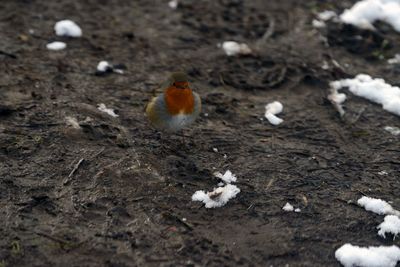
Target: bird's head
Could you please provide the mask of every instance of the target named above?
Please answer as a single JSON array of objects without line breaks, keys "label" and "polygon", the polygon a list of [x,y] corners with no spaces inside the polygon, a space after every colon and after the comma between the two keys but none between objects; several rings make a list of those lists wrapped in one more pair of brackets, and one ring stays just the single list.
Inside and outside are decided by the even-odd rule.
[{"label": "bird's head", "polygon": [[174,87],[178,89],[190,89],[189,80],[188,82],[188,77],[185,73],[181,72],[176,72],[171,74],[168,80],[168,87]]}]

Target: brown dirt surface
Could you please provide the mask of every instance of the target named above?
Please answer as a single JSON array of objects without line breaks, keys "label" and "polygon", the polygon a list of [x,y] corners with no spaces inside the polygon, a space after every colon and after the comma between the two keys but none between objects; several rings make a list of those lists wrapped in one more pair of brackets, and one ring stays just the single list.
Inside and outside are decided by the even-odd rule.
[{"label": "brown dirt surface", "polygon": [[[168,1],[156,0],[84,0],[41,1],[37,0],[1,0],[0,5],[0,225],[0,266],[340,266],[334,256],[335,250],[345,243],[360,245],[400,244],[399,239],[381,239],[375,227],[384,219],[353,204],[363,194],[391,201],[395,208],[400,208],[399,184],[400,156],[399,138],[384,131],[383,126],[400,126],[400,119],[377,105],[347,93],[346,115],[341,119],[327,98],[330,81],[363,73],[383,78],[393,85],[399,85],[400,68],[386,63],[386,59],[400,51],[400,35],[384,24],[378,24],[377,32],[365,31],[331,22],[322,30],[313,29],[311,22],[317,13],[326,10],[341,12],[355,1],[181,0],[176,11],[168,7]],[[169,73],[178,70],[186,70],[202,99],[203,111],[200,118],[186,133],[185,145],[179,135],[159,133],[150,127],[144,114],[145,105]],[[241,192],[223,208],[207,209],[200,203],[190,201],[196,190],[211,190],[219,183],[212,173],[229,169],[236,174]],[[55,21],[70,18],[83,28],[82,38],[56,37],[53,28]],[[254,52],[247,56],[227,57],[217,44],[227,40],[246,42]],[[283,124],[274,127],[264,119],[265,105],[276,99],[284,104]],[[125,74],[96,75],[96,66],[101,59],[126,66]],[[60,51],[48,51],[45,44],[55,40],[66,41],[67,49]],[[114,118],[96,109],[100,103],[115,109],[119,116]],[[301,213],[283,212],[286,201],[301,209]],[[76,118],[81,129],[76,129],[67,123],[67,117]],[[321,68],[325,60],[329,69]]]}]

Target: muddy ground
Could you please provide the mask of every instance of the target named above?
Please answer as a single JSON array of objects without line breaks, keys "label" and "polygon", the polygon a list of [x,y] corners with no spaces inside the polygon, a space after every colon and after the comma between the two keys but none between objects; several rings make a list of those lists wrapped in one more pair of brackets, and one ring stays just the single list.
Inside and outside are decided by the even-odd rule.
[{"label": "muddy ground", "polygon": [[[335,249],[348,242],[358,245],[400,244],[399,240],[378,238],[376,227],[384,219],[349,203],[365,195],[393,201],[393,207],[400,208],[399,184],[399,138],[384,131],[383,126],[400,126],[400,119],[380,107],[348,93],[345,116],[341,118],[327,99],[329,81],[362,73],[385,78],[390,84],[399,85],[400,68],[386,63],[386,59],[400,51],[400,35],[386,25],[378,23],[376,33],[333,23],[320,30],[313,29],[311,22],[317,12],[328,10],[341,12],[356,1],[247,1],[237,0],[181,1],[177,10],[169,9],[168,1],[154,0],[128,1],[123,0],[77,1],[1,0],[0,8],[0,266],[340,266],[334,257]],[[180,136],[159,133],[149,126],[143,112],[145,104],[168,74],[177,70],[187,71],[203,101],[203,111],[200,119],[188,131],[185,146]],[[223,208],[207,210],[200,202],[191,202],[191,195],[198,190],[211,190],[219,181],[211,174],[228,169],[237,175],[240,194]],[[56,37],[53,31],[54,22],[66,18],[76,21],[83,28],[83,37],[75,39]],[[216,45],[226,39],[248,43],[254,51],[250,56],[228,57]],[[274,127],[263,119],[265,104],[275,100],[283,102],[283,124]],[[124,74],[95,75],[96,65],[102,59],[127,66]],[[46,44],[52,40],[66,41],[68,48],[57,52],[46,50]],[[114,118],[97,110],[99,102],[115,109],[120,117]],[[281,208],[287,201],[301,209],[301,213],[286,213]],[[78,119],[81,129],[75,129],[66,123],[67,116]]]}]

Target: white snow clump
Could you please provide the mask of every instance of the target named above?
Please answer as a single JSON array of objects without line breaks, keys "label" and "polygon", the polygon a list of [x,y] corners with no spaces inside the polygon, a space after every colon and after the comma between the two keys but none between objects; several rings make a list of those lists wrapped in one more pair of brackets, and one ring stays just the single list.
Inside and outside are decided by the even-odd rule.
[{"label": "white snow clump", "polygon": [[81,37],[82,35],[82,31],[80,27],[74,22],[70,20],[64,20],[57,22],[54,27],[54,29],[56,33],[56,35],[60,36],[77,37]]},{"label": "white snow clump", "polygon": [[56,41],[54,42],[48,43],[46,46],[48,50],[52,50],[56,51],[65,49],[67,45],[63,42]]},{"label": "white snow clump", "polygon": [[385,201],[381,199],[372,198],[365,196],[364,196],[357,200],[358,205],[365,208],[365,210],[381,215],[392,214],[396,214],[398,213],[390,204]]},{"label": "white snow clump", "polygon": [[374,30],[373,22],[378,21],[383,21],[391,25],[396,31],[400,32],[400,0],[363,0],[354,4],[351,9],[346,9],[340,16],[341,21],[345,23],[354,25],[360,28]]},{"label": "white snow clump", "polygon": [[231,184],[232,182],[236,182],[237,178],[231,171],[227,170],[223,175],[219,172],[214,173],[214,177],[215,176],[221,179],[225,183],[219,182],[217,187],[211,192],[207,192],[207,193],[203,190],[196,191],[192,196],[192,201],[200,201],[204,203],[206,208],[215,208],[224,206],[229,200],[235,197],[241,190],[236,186]]},{"label": "white snow clump", "polygon": [[297,213],[301,212],[301,210],[302,209],[298,208],[295,209],[293,205],[292,205],[288,202],[283,206],[282,210],[283,209],[284,211],[291,212],[293,211]]},{"label": "white snow clump", "polygon": [[229,184],[237,181],[237,177],[229,170],[228,170],[223,174],[219,172],[215,172],[214,175],[215,177],[219,178],[226,183]]},{"label": "white snow clump", "polygon": [[97,71],[102,72],[112,71],[113,67],[106,61],[100,61],[97,66]]},{"label": "white snow clump", "polygon": [[103,112],[113,117],[118,117],[119,115],[115,113],[113,109],[109,108],[108,109],[104,103],[100,103],[98,106],[98,109]]},{"label": "white snow clump", "polygon": [[226,184],[225,186],[214,189],[214,191],[205,193],[207,192],[200,190],[195,192],[192,197],[192,201],[200,201],[204,203],[206,208],[215,208],[224,206],[229,200],[235,197],[240,191],[240,190],[237,186],[230,184]]},{"label": "white snow clump", "polygon": [[177,9],[179,3],[178,0],[171,0],[170,2],[169,0],[168,6],[172,9]]},{"label": "white snow clump", "polygon": [[234,41],[224,41],[222,45],[222,49],[224,50],[226,55],[228,56],[243,55],[247,55],[252,53],[252,52],[248,45],[244,43],[238,43]]},{"label": "white snow clump", "polygon": [[388,84],[382,79],[378,78],[374,79],[370,76],[365,74],[359,74],[353,79],[344,79],[332,82],[330,84],[332,91],[329,99],[340,107],[346,98],[344,94],[339,94],[338,91],[346,86],[354,94],[360,97],[365,98],[375,103],[382,105],[384,109],[396,115],[400,116],[400,88],[396,86],[392,86]]},{"label": "white snow clump", "polygon": [[393,57],[395,58],[388,59],[387,62],[390,64],[400,64],[400,54],[397,54]]},{"label": "white snow clump", "polygon": [[271,124],[276,125],[277,125],[283,122],[283,119],[280,118],[274,115],[281,113],[283,109],[283,105],[279,102],[277,101],[273,101],[275,102],[270,103],[265,106],[266,112],[265,111],[265,116]]},{"label": "white snow clump", "polygon": [[285,211],[289,212],[294,211],[294,207],[288,202],[287,202],[282,209]]},{"label": "white snow clump", "polygon": [[325,22],[332,19],[337,17],[337,14],[333,11],[331,11],[327,10],[329,11],[324,11],[320,13],[317,14],[317,18],[319,19],[313,19],[312,24],[315,28],[322,28],[326,26]]},{"label": "white snow clump", "polygon": [[400,259],[400,248],[396,246],[383,246],[375,247],[371,246],[369,247],[364,247],[354,246],[348,243],[342,246],[336,250],[335,255],[336,258],[343,266],[348,267],[395,267],[397,263]]},{"label": "white snow clump", "polygon": [[386,233],[390,233],[394,235],[394,239],[400,232],[400,219],[398,216],[392,215],[387,215],[386,217],[385,215],[384,221],[376,228],[379,229],[378,234],[384,238],[386,238],[385,235]]},{"label": "white snow clump", "polygon": [[383,128],[385,129],[383,130],[385,130],[395,136],[400,135],[400,128],[396,127],[387,126]]}]

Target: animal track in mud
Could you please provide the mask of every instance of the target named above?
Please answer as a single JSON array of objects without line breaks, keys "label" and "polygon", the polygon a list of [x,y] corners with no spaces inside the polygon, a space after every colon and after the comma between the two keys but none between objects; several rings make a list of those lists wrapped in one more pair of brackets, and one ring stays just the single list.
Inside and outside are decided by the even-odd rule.
[{"label": "animal track in mud", "polygon": [[[233,1],[227,1],[222,0],[209,3],[199,1],[181,4],[183,12],[182,17],[182,23],[202,34],[207,37],[222,38],[237,38],[239,37],[251,40],[260,39],[264,34],[270,25],[271,21],[268,17],[268,10],[262,10],[246,6],[243,0]],[[283,29],[276,29],[274,35],[281,33]],[[285,20],[285,18],[278,17],[274,20]]]},{"label": "animal track in mud", "polygon": [[285,63],[276,62],[266,59],[257,58],[257,60],[253,57],[244,57],[239,59],[235,58],[223,58],[224,63],[215,67],[211,75],[210,83],[213,85],[223,85],[223,84],[231,86],[235,88],[248,90],[261,89],[275,88],[280,86],[287,80],[287,76],[293,71],[287,68]]}]

